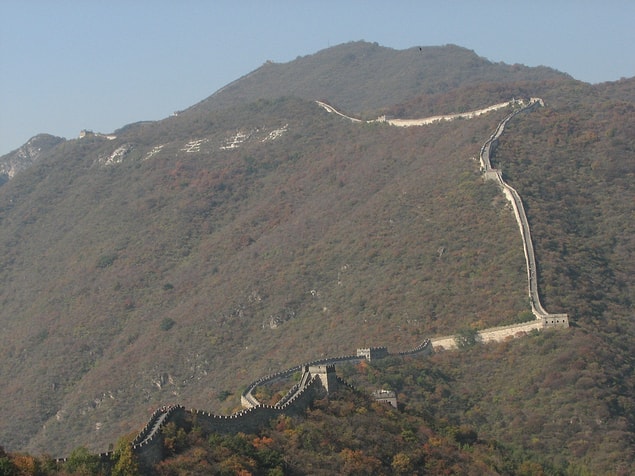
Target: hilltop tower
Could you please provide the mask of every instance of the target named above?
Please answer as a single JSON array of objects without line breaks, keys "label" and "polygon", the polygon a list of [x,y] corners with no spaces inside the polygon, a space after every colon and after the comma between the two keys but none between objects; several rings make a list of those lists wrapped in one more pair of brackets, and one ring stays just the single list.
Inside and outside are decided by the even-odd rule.
[{"label": "hilltop tower", "polygon": [[321,381],[322,385],[328,394],[337,391],[338,384],[336,375],[335,370],[335,364],[329,365],[309,365],[305,367],[305,373],[307,373],[311,376],[318,376]]},{"label": "hilltop tower", "polygon": [[387,357],[389,355],[388,351],[386,347],[372,347],[368,348],[357,348],[357,356],[365,358],[369,362]]}]

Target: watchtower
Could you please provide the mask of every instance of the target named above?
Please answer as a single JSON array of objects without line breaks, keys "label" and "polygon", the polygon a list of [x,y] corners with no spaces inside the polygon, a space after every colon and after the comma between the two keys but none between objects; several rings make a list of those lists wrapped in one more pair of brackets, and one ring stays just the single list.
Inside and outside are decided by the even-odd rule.
[{"label": "watchtower", "polygon": [[319,377],[323,386],[327,393],[336,392],[338,385],[334,363],[329,365],[310,365],[305,368],[305,373],[309,373],[311,377],[315,375]]},{"label": "watchtower", "polygon": [[568,314],[550,314],[542,317],[543,325],[545,327],[560,327],[567,328],[569,327]]},{"label": "watchtower", "polygon": [[389,355],[388,351],[386,347],[371,347],[369,348],[361,348],[357,349],[357,356],[365,358],[368,361],[376,360],[384,358]]}]

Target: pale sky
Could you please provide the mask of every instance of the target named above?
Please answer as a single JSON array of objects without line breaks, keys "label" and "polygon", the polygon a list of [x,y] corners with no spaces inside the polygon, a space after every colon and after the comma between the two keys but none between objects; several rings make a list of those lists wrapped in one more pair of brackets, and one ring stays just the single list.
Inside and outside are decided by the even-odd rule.
[{"label": "pale sky", "polygon": [[545,65],[563,71],[582,81],[594,83],[635,76],[635,0],[523,0],[419,0],[317,1],[285,0],[253,1],[231,0],[0,0],[0,156],[18,147],[34,135],[44,132],[68,138],[76,138],[82,128],[107,133],[134,121],[162,119],[205,98],[229,82],[261,66],[265,61],[286,62],[341,43],[364,40],[397,49],[453,43],[463,46],[492,61],[532,66]]}]

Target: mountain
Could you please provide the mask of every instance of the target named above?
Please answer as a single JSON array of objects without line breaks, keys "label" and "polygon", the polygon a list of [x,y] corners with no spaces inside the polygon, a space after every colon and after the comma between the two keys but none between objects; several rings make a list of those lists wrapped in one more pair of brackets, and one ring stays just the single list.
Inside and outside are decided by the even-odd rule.
[{"label": "mountain", "polygon": [[14,151],[0,157],[0,186],[12,178],[17,173],[31,166],[41,157],[46,155],[51,149],[65,140],[65,139],[47,134],[40,134],[33,137],[22,146]]},{"label": "mountain", "polygon": [[[262,66],[222,88],[204,100],[182,112],[205,117],[209,111],[226,109],[263,99],[275,99],[287,96],[304,98],[309,100],[324,99],[355,115],[374,117],[383,109],[426,96],[437,98],[439,94],[473,85],[494,82],[498,84],[510,82],[564,79],[571,77],[548,67],[528,67],[516,64],[493,63],[470,50],[454,45],[415,47],[405,50],[396,50],[361,40],[340,45],[282,64],[267,61]],[[34,161],[36,156],[63,139],[40,133],[19,149],[0,158],[0,174],[7,175],[5,181]],[[129,132],[153,123],[146,121],[127,125],[116,131],[115,135]],[[467,101],[462,97],[456,108],[480,107],[478,100]],[[507,100],[505,94],[500,94],[500,100]],[[426,100],[427,107],[432,109],[432,104]],[[14,162],[26,165],[13,166]]]},{"label": "mountain", "polygon": [[205,111],[230,107],[238,103],[252,102],[262,98],[273,98],[288,96],[325,100],[355,115],[373,114],[380,110],[425,94],[439,94],[462,87],[490,82],[502,83],[509,82],[564,79],[570,76],[546,67],[529,68],[525,66],[493,63],[469,50],[455,45],[419,47],[402,50],[397,50],[359,40],[323,50],[315,54],[302,57],[285,64],[279,64],[268,61],[259,68],[222,88],[205,100],[189,109]]},{"label": "mountain", "polygon": [[[633,231],[633,80],[591,86],[549,69],[495,64],[455,46],[398,51],[356,41],[281,65],[267,64],[179,114],[161,121],[132,124],[116,131],[113,138],[92,135],[59,143],[0,188],[0,373],[5,383],[0,390],[0,442],[6,449],[63,455],[80,444],[101,452],[123,434],[140,429],[154,408],[171,402],[224,414],[238,408],[241,389],[257,377],[324,356],[349,354],[359,347],[386,345],[392,351],[410,349],[428,337],[516,322],[529,311],[523,250],[516,222],[505,198],[492,181],[483,181],[475,156],[508,110],[502,108],[477,117],[402,129],[379,122],[352,122],[315,104],[318,98],[355,117],[418,117],[469,111],[517,98],[542,97],[547,106],[515,117],[499,141],[493,161],[524,201],[535,242],[540,294],[550,312],[568,312],[574,327],[508,342],[443,353],[422,362],[376,370],[367,385],[388,383],[405,397],[407,411],[422,413],[440,429],[470,424],[483,436],[559,466],[618,473],[633,462],[635,390],[632,361]],[[348,376],[362,386],[365,376]]]}]

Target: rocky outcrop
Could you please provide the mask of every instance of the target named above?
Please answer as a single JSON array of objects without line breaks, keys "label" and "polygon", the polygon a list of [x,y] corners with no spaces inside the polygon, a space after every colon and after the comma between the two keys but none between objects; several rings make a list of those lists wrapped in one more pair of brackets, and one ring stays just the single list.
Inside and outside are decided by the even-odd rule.
[{"label": "rocky outcrop", "polygon": [[1,157],[0,158],[0,185],[11,179],[18,173],[34,164],[46,153],[66,140],[63,138],[47,134],[40,134],[31,138],[23,145],[19,148]]}]

